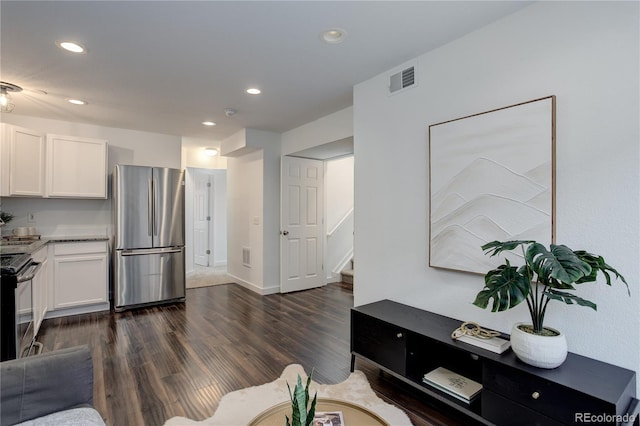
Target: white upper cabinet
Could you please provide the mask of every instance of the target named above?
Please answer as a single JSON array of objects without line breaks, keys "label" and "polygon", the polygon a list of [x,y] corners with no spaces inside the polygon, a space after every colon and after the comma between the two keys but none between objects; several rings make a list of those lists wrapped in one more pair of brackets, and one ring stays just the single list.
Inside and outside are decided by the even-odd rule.
[{"label": "white upper cabinet", "polygon": [[0,129],[1,140],[0,153],[0,196],[19,196],[65,198],[107,198],[107,141],[102,139],[47,134],[16,126],[2,123]]},{"label": "white upper cabinet", "polygon": [[1,174],[0,195],[5,196],[24,196],[41,197],[45,195],[45,137],[44,133],[39,132],[24,128],[2,123],[0,130],[1,138],[1,162],[2,170]]},{"label": "white upper cabinet", "polygon": [[47,134],[47,195],[51,197],[80,198],[107,198],[107,141],[100,139],[84,138]]}]

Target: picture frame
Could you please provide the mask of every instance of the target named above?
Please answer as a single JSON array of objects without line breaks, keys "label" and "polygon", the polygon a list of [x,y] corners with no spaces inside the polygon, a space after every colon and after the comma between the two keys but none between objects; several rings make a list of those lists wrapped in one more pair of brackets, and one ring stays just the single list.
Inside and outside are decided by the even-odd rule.
[{"label": "picture frame", "polygon": [[[554,95],[430,125],[429,130],[429,267],[483,274],[503,263],[502,258],[486,256],[481,249],[481,245],[497,240],[532,239],[546,245],[555,242],[555,126],[556,97]],[[511,263],[521,264],[516,254],[508,253]]]}]

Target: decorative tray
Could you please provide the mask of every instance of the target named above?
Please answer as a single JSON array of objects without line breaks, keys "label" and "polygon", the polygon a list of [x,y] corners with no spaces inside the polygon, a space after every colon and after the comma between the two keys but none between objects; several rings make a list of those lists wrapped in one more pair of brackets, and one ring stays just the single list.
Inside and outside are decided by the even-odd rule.
[{"label": "decorative tray", "polygon": [[[361,406],[350,402],[340,400],[324,398],[318,398],[316,406],[316,412],[342,412],[344,420],[344,425],[334,425],[337,426],[390,426],[388,423],[376,414]],[[288,401],[276,405],[262,412],[249,422],[248,426],[283,426],[285,423],[285,414],[291,418],[291,403]]]}]

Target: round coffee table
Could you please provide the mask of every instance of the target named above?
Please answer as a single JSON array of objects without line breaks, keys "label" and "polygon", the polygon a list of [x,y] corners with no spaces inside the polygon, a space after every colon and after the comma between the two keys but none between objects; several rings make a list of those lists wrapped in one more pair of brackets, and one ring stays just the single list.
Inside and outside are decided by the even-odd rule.
[{"label": "round coffee table", "polygon": [[[345,401],[323,398],[318,398],[316,406],[316,412],[330,412],[341,411],[342,413],[345,425],[339,426],[391,426],[376,414],[361,406]],[[291,417],[291,402],[285,402],[274,406],[257,415],[247,426],[285,426],[285,415]]]}]

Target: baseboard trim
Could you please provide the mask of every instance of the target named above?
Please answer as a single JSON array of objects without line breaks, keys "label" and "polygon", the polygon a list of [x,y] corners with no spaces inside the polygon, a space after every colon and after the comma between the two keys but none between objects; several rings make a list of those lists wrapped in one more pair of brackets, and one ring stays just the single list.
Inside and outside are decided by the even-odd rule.
[{"label": "baseboard trim", "polygon": [[109,311],[110,309],[110,303],[101,303],[99,304],[89,305],[87,306],[75,307],[59,309],[48,311],[44,318],[45,319],[49,319],[62,317],[96,312]]},{"label": "baseboard trim", "polygon": [[227,273],[234,281],[236,283],[258,294],[263,295],[268,295],[278,293],[280,292],[280,286],[274,286],[263,288],[242,279],[232,274]]}]

